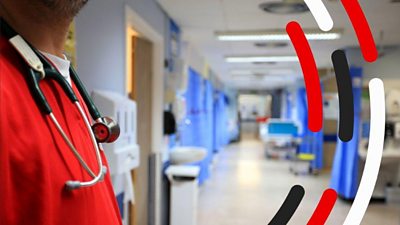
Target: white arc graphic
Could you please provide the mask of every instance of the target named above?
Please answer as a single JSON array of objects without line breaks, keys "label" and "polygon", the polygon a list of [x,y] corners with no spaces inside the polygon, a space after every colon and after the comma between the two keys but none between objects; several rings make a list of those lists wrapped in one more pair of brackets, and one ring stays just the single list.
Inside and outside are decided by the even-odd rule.
[{"label": "white arc graphic", "polygon": [[334,24],[332,19],[327,9],[324,4],[321,0],[304,0],[310,10],[316,21],[320,29],[324,31],[329,31],[333,28]]},{"label": "white arc graphic", "polygon": [[377,179],[381,163],[383,150],[385,126],[385,94],[383,82],[379,78],[374,78],[369,83],[371,115],[371,122],[369,140],[368,151],[365,166],[359,187],[353,204],[345,220],[344,225],[360,225],[369,204]]}]

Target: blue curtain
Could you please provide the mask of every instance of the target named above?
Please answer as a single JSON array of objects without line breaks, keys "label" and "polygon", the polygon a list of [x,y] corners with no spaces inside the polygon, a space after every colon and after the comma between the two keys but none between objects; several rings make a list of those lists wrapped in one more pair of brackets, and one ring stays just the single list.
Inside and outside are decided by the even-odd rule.
[{"label": "blue curtain", "polygon": [[215,152],[219,152],[221,148],[229,143],[228,119],[228,111],[227,109],[228,105],[228,101],[226,96],[222,92],[218,91],[216,91],[215,96],[216,94],[216,97],[214,105],[214,120],[215,118],[214,127],[214,146],[213,148]]},{"label": "blue curtain", "polygon": [[224,146],[228,145],[230,141],[229,121],[229,110],[228,110],[230,102],[229,104],[229,100],[230,101],[227,95],[224,94],[226,93],[221,92],[221,111],[220,113],[222,118],[221,119],[222,124],[221,125],[220,127],[221,131],[221,147]]},{"label": "blue curtain", "polygon": [[201,184],[210,177],[209,171],[209,167],[212,161],[213,157],[213,139],[214,141],[213,130],[214,118],[213,113],[214,101],[213,97],[214,91],[213,87],[210,81],[204,79],[204,96],[203,100],[204,110],[204,118],[203,122],[204,124],[202,132],[202,137],[204,138],[203,143],[203,147],[207,148],[208,153],[206,158],[200,163],[201,168],[200,175],[199,183]]},{"label": "blue curtain", "polygon": [[180,126],[180,141],[181,145],[186,146],[205,146],[203,134],[204,126],[205,126],[204,121],[205,118],[203,104],[203,95],[202,91],[203,87],[203,81],[201,76],[194,70],[190,68],[188,75],[188,85],[186,93],[184,95],[186,102],[186,116],[183,122]]},{"label": "blue curtain", "polygon": [[287,119],[291,119],[292,117],[292,108],[291,95],[292,94],[288,91],[285,92],[286,100],[286,111],[285,118]]},{"label": "blue curtain", "polygon": [[213,152],[214,135],[213,131],[214,127],[214,90],[212,84],[208,80],[204,80],[199,73],[190,68],[188,78],[188,87],[184,96],[186,100],[186,117],[180,126],[180,142],[182,146],[194,146],[206,148],[208,152],[207,157],[202,161],[194,165],[200,166],[200,170],[199,181],[200,185],[204,183],[205,180],[209,178],[209,166],[212,160]]},{"label": "blue curtain", "polygon": [[184,95],[186,102],[186,117],[180,125],[179,123],[180,143],[183,146],[194,146],[206,148],[208,152],[207,157],[202,161],[195,164],[201,167],[199,178],[200,185],[204,183],[205,180],[209,178],[209,166],[212,160],[213,155],[215,151],[220,149],[229,143],[228,118],[228,100],[223,92],[214,90],[213,86],[211,82],[202,78],[201,75],[191,68],[189,68],[188,79],[188,85],[186,93]]},{"label": "blue curtain", "polygon": [[[331,180],[331,187],[336,190],[341,197],[348,199],[353,199],[356,193],[358,185],[358,162],[359,164],[358,148],[360,128],[361,114],[361,99],[362,89],[361,85],[362,73],[362,68],[358,68],[352,67],[350,71],[353,81],[354,110],[354,122],[353,139],[348,142],[343,142],[338,138],[333,166]],[[358,82],[354,82],[355,80]]]},{"label": "blue curtain", "polygon": [[312,132],[308,127],[307,99],[306,92],[305,88],[299,88],[297,95],[297,106],[298,120],[301,124],[302,129],[299,135],[302,139],[302,142],[299,147],[299,153],[306,153],[315,155],[315,159],[311,165],[313,169],[323,169],[323,131],[316,132]]}]

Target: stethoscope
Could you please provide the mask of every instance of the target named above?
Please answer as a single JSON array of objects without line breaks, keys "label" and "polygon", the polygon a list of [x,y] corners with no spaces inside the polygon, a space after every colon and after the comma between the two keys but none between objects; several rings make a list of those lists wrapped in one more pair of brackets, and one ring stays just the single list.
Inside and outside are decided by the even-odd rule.
[{"label": "stethoscope", "polygon": [[[89,181],[69,180],[65,183],[66,189],[71,190],[92,186],[103,180],[104,177],[107,172],[107,168],[103,164],[100,152],[99,143],[109,143],[113,142],[119,137],[120,131],[119,125],[112,119],[108,117],[102,117],[83,84],[77,75],[76,71],[71,66],[69,70],[71,78],[88,108],[90,114],[95,123],[91,126],[89,121],[82,107],[71,86],[68,82],[52,64],[36,49],[29,44],[19,35],[4,21],[0,17],[0,22],[1,34],[9,38],[10,42],[25,61],[29,67],[28,73],[26,77],[27,84],[36,103],[42,112],[49,117],[52,122],[76,158],[84,169],[93,179]],[[38,83],[46,78],[54,80],[59,84],[71,102],[75,105],[79,112],[89,133],[95,152],[99,171],[96,173],[89,167],[70,140],[54,115],[48,102]]]}]

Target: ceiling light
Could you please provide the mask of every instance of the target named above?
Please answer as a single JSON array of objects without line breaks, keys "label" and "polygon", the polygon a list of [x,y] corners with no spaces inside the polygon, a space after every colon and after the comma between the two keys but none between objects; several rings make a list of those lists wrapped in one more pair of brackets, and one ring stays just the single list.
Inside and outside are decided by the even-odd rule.
[{"label": "ceiling light", "polygon": [[302,1],[297,2],[295,1],[281,1],[279,2],[269,2],[260,4],[259,7],[264,11],[269,13],[282,14],[286,14],[301,13],[309,11],[309,10],[306,4]]},{"label": "ceiling light", "polygon": [[229,72],[231,73],[230,74],[234,76],[249,76],[254,74],[254,72],[250,70],[233,70]]},{"label": "ceiling light", "polygon": [[274,65],[278,62],[274,61],[269,61],[265,62],[267,61],[264,61],[260,62],[253,62],[253,64],[258,65],[268,65],[269,66]]},{"label": "ceiling light", "polygon": [[264,69],[244,69],[242,70],[238,69],[232,70],[230,71],[230,75],[234,77],[240,77],[259,76],[286,76],[284,77],[290,76],[295,74],[294,70],[290,69],[284,69],[286,68],[278,69],[271,69],[268,68]]},{"label": "ceiling light", "polygon": [[[221,33],[217,34],[217,36],[218,40],[223,41],[289,41],[290,39],[288,35],[286,34],[275,34],[269,33],[271,34],[265,33],[251,34],[249,33],[247,34],[239,32],[240,33]],[[339,39],[342,35],[338,32],[328,32],[326,33],[307,33],[305,34],[307,39],[310,40],[332,40]]]},{"label": "ceiling light", "polygon": [[260,48],[281,48],[289,46],[287,42],[257,42],[253,44],[255,45],[253,46]]},{"label": "ceiling light", "polygon": [[239,57],[226,57],[226,62],[231,63],[251,63],[270,62],[298,62],[298,57],[296,56],[249,56],[245,57],[241,56]]}]

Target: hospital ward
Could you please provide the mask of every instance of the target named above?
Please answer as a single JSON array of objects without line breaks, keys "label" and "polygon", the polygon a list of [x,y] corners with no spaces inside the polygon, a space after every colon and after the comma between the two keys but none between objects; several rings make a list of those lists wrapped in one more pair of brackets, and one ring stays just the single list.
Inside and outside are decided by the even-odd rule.
[{"label": "hospital ward", "polygon": [[400,225],[400,0],[26,0],[0,0],[0,225],[326,225]]}]

